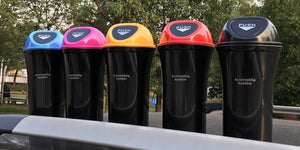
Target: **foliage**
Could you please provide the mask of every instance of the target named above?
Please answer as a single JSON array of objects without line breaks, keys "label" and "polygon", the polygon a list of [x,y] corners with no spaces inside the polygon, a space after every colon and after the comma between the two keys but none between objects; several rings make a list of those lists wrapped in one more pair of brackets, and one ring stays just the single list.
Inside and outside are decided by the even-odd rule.
[{"label": "foliage", "polygon": [[293,0],[283,0],[285,1],[277,0],[265,0],[263,6],[260,11],[262,16],[269,18],[275,25],[278,31],[280,39],[282,43],[283,49],[280,55],[280,58],[277,67],[276,77],[274,91],[274,103],[278,105],[290,105],[295,106],[300,104],[300,68],[300,55],[299,51],[300,47],[300,38],[299,34],[300,28],[300,2]]},{"label": "foliage", "polygon": [[28,0],[20,1],[6,0],[1,2],[0,9],[0,32],[1,30],[0,39],[0,57],[5,59],[6,63],[5,63],[9,68],[7,69],[18,69],[25,68],[25,63],[22,51],[24,47],[26,39],[31,32],[37,30],[55,30],[62,31],[68,28],[73,21],[72,18],[73,16],[70,12],[71,8],[73,8],[73,3],[79,2],[77,1],[68,0],[56,1],[47,0],[43,1],[34,1]]},{"label": "foliage", "polygon": [[[25,41],[29,33],[35,30],[47,29],[58,30],[63,33],[69,28],[75,26],[92,26],[97,28],[105,34],[112,25],[117,23],[132,22],[136,22],[145,25],[151,32],[155,43],[159,43],[160,33],[168,22],[175,20],[198,20],[204,23],[210,30],[215,43],[217,43],[218,37],[225,23],[232,18],[242,16],[263,16],[270,19],[276,26],[283,45],[283,50],[281,54],[277,69],[275,88],[275,103],[282,105],[299,105],[300,101],[299,92],[300,94],[300,59],[299,46],[300,16],[299,3],[294,0],[199,0],[138,0],[71,0],[53,1],[49,0],[43,1],[37,1],[27,0],[23,1],[3,0],[0,6],[0,58],[4,58],[10,68],[24,68],[25,66],[22,51]],[[220,98],[222,89],[222,82],[220,66],[218,56],[215,51],[212,58],[208,82],[209,94],[210,98],[216,97]],[[152,62],[150,82],[150,90],[154,92],[157,97],[162,96],[162,78],[160,61],[157,49]]]},{"label": "foliage", "polygon": [[22,67],[24,66],[22,60],[22,53],[21,51],[23,44],[19,43],[21,41],[25,41],[25,37],[23,32],[25,27],[23,24],[22,26],[19,19],[18,21],[19,10],[20,12],[19,6],[22,4],[18,1],[2,1],[1,5],[0,6],[0,32],[1,30],[0,39],[0,56],[1,60],[3,59],[9,67],[13,66],[17,68]]},{"label": "foliage", "polygon": [[27,92],[27,84],[17,84],[7,83],[8,86],[11,92],[16,91],[22,91]]},{"label": "foliage", "polygon": [[[235,17],[246,16],[256,16],[258,12],[258,5],[255,4],[253,0],[226,0],[228,1],[220,0],[203,0],[201,5],[205,10],[202,15],[195,19],[203,22],[209,29],[213,37],[214,43],[217,43],[218,38],[221,31],[225,23],[230,19]],[[220,98],[222,95],[222,76],[219,59],[217,53],[218,52],[214,52],[212,57],[209,74],[208,83],[208,97],[212,99],[213,98]]]}]

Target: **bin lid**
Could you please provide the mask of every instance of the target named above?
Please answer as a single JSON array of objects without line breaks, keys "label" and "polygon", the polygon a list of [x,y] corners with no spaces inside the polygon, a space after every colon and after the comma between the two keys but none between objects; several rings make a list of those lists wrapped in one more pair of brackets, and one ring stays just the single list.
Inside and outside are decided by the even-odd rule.
[{"label": "bin lid", "polygon": [[173,21],[167,24],[163,31],[161,35],[160,41],[158,45],[159,46],[173,44],[186,44],[201,45],[214,47],[214,46],[211,34],[208,28],[203,23],[199,21],[189,20],[180,20],[176,21]]},{"label": "bin lid", "polygon": [[63,42],[63,36],[60,32],[56,31],[45,30],[41,30],[39,31],[34,31],[30,33],[26,41],[23,51],[32,50],[43,49],[56,50],[60,50],[62,46]]},{"label": "bin lid", "polygon": [[106,36],[106,42],[105,47],[142,47],[155,48],[155,47],[152,36],[149,30],[144,26],[140,24],[136,23],[119,23],[121,24],[116,24],[111,27],[110,28]]},{"label": "bin lid", "polygon": [[218,40],[217,46],[220,46],[230,44],[235,44],[233,43],[239,44],[243,43],[244,44],[270,44],[279,45],[282,43],[279,40],[277,31],[275,27],[271,21],[263,17],[237,17],[239,18],[234,18],[230,20],[225,24],[221,33]]},{"label": "bin lid", "polygon": [[75,27],[66,31],[65,35],[64,33],[63,44],[62,49],[75,48],[94,49],[101,49],[104,47],[105,41],[105,37],[102,32],[97,29],[93,27]]}]

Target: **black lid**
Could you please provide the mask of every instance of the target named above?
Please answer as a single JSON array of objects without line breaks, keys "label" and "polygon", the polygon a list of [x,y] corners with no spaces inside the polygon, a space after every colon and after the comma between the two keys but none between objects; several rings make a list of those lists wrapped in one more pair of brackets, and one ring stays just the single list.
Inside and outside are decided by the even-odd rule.
[{"label": "black lid", "polygon": [[219,37],[219,39],[217,45],[218,46],[237,44],[237,45],[244,44],[258,44],[277,45],[281,45],[281,43],[279,40],[276,28],[275,27],[272,22],[267,19],[263,17],[237,17],[239,18],[234,18],[230,20],[225,24],[223,29]]}]

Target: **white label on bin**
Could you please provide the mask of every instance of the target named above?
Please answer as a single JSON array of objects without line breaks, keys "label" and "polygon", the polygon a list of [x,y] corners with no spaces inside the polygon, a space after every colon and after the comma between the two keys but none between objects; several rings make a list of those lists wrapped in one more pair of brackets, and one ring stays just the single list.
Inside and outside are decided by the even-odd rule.
[{"label": "white label on bin", "polygon": [[39,34],[38,37],[39,38],[43,40],[50,38],[52,36],[49,34],[44,34],[46,35],[42,34]]},{"label": "white label on bin", "polygon": [[123,35],[127,34],[132,31],[130,30],[132,29],[118,29],[117,32],[118,34]]},{"label": "white label on bin", "polygon": [[69,79],[72,80],[77,80],[81,78],[83,76],[80,74],[68,74]]},{"label": "white label on bin", "polygon": [[256,27],[256,24],[250,23],[240,23],[239,26],[239,28],[245,31],[251,30],[252,29]]},{"label": "white label on bin", "polygon": [[257,79],[251,78],[234,78],[234,83],[235,81],[237,85],[242,86],[250,86],[257,81],[255,80]]},{"label": "white label on bin", "polygon": [[73,32],[72,35],[73,37],[77,38],[83,35],[85,33],[83,32]]},{"label": "white label on bin", "polygon": [[175,82],[179,82],[186,81],[189,79],[190,79],[190,75],[171,75],[171,77]]},{"label": "white label on bin", "polygon": [[130,75],[128,74],[115,74],[112,76],[116,79],[114,80],[121,81],[125,81],[129,79],[130,77]]},{"label": "white label on bin", "polygon": [[35,77],[38,79],[47,79],[52,75],[47,73],[46,73],[44,74],[35,74]]},{"label": "white label on bin", "polygon": [[180,31],[181,32],[185,32],[191,29],[191,26],[176,26],[176,30]]}]

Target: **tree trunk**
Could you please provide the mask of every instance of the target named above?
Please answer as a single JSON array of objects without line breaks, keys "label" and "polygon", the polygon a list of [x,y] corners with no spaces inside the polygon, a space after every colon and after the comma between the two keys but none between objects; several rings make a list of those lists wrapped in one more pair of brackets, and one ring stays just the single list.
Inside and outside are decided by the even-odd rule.
[{"label": "tree trunk", "polygon": [[104,85],[103,89],[104,87],[104,113],[107,113],[108,111],[108,89],[106,85]]},{"label": "tree trunk", "polygon": [[15,86],[16,84],[16,80],[18,72],[18,69],[16,69],[16,70],[13,81],[13,85]]},{"label": "tree trunk", "polygon": [[162,98],[162,94],[158,94],[157,97],[156,105],[155,110],[155,112],[161,112],[161,106]]},{"label": "tree trunk", "polygon": [[105,109],[104,113],[106,113],[108,112],[108,95],[106,95],[104,99],[105,101],[105,107],[104,105]]}]

